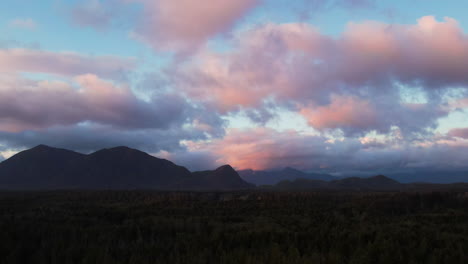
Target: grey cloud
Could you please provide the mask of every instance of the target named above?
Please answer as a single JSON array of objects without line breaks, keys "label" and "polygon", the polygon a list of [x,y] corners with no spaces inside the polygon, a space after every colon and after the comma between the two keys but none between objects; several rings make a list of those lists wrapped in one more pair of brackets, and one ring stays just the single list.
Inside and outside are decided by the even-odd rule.
[{"label": "grey cloud", "polygon": [[196,140],[205,139],[205,134],[196,131],[180,129],[181,128],[162,130],[149,129],[139,130],[117,130],[105,126],[93,125],[73,125],[75,126],[56,127],[39,130],[29,130],[16,133],[4,132],[0,132],[0,142],[8,149],[23,149],[32,147],[41,144],[70,149],[86,153],[105,148],[120,146],[126,146],[153,153],[161,151],[173,151],[180,150],[184,148],[180,143],[181,140]]},{"label": "grey cloud", "polygon": [[173,94],[162,94],[154,95],[148,102],[137,98],[129,88],[116,86],[109,82],[101,80],[94,75],[79,77],[77,81],[78,89],[66,83],[58,82],[35,82],[27,80],[17,80],[1,83],[0,94],[0,129],[9,131],[36,128],[41,128],[58,125],[70,125],[85,122],[90,122],[109,125],[119,128],[156,128],[163,129],[175,125],[179,126],[188,121],[194,114],[194,109],[184,98]]}]

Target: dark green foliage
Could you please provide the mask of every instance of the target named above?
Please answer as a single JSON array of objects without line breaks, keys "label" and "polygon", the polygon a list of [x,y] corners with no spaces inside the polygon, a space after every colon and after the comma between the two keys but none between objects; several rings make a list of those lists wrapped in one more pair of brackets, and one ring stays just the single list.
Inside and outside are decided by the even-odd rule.
[{"label": "dark green foliage", "polygon": [[108,192],[84,192],[0,193],[0,264],[17,263],[100,263],[217,263],[400,263],[468,263],[468,194],[463,192],[409,193],[372,193],[248,192],[214,193],[112,191]]}]

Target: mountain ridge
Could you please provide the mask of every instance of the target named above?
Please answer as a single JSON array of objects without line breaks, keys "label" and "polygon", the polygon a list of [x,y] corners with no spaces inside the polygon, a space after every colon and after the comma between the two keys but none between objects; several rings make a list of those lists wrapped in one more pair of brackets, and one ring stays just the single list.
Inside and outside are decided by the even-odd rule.
[{"label": "mountain ridge", "polygon": [[319,180],[330,181],[338,178],[328,174],[314,173],[309,173],[301,171],[291,167],[285,167],[285,168],[278,170],[265,171],[259,170],[250,170],[252,169],[242,170],[238,171],[239,174],[245,181],[253,183],[257,185],[273,185],[285,180],[292,180],[301,178],[302,179]]},{"label": "mountain ridge", "polygon": [[280,182],[275,185],[264,186],[261,188],[267,190],[286,191],[319,191],[323,190],[334,191],[440,191],[459,190],[468,191],[468,183],[437,184],[433,183],[401,183],[389,177],[381,175],[374,176],[362,178],[358,177],[350,177],[331,181],[315,180],[303,179],[287,180]]},{"label": "mountain ridge", "polygon": [[234,169],[228,170],[223,166],[213,171],[208,171],[203,175],[192,173],[184,167],[167,160],[158,158],[142,151],[123,146],[102,149],[89,154],[83,154],[65,149],[51,147],[44,145],[39,145],[30,149],[20,152],[8,159],[0,162],[0,189],[144,189],[177,190],[209,189],[213,188],[226,189],[238,189],[251,188],[252,186],[241,179]]}]

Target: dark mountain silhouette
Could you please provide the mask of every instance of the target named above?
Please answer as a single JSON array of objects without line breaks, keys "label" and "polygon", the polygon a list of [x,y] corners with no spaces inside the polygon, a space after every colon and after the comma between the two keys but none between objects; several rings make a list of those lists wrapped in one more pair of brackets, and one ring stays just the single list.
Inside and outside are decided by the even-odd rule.
[{"label": "dark mountain silhouette", "polygon": [[401,183],[388,177],[381,175],[365,178],[352,177],[329,181],[301,179],[297,179],[293,181],[285,180],[273,186],[265,187],[266,189],[296,191],[313,190],[331,190],[336,191],[340,190],[351,191],[422,191],[430,191],[428,192],[436,191],[468,191],[468,183],[437,184],[433,183]]},{"label": "dark mountain silhouette", "polygon": [[120,147],[105,149],[86,155],[63,149],[54,148],[42,145],[22,152],[0,163],[0,189],[159,189],[163,190],[204,189],[241,189],[251,187],[248,183],[244,182],[230,166],[224,166],[216,170],[199,173],[192,173],[184,167],[175,164],[167,160],[154,157],[144,152],[126,147]]},{"label": "dark mountain silhouette", "polygon": [[[331,181],[349,178],[355,178],[352,172],[339,177],[333,176],[329,174],[311,173],[304,172],[293,168],[288,167],[284,169],[273,171],[266,171],[244,170],[239,171],[240,176],[246,181],[255,184],[259,186],[264,185],[274,185],[283,181],[293,181],[297,179],[303,179],[327,181]],[[384,174],[386,177],[405,184],[416,183],[443,184],[468,183],[468,172],[465,170],[448,170],[410,169],[398,172],[390,171],[378,172]],[[358,177],[366,178],[370,176],[360,176]]]},{"label": "dark mountain silhouette", "polygon": [[304,179],[330,181],[337,178],[327,174],[312,173],[308,173],[289,167],[287,167],[281,170],[271,171],[240,170],[239,175],[246,181],[258,185],[273,185],[286,180]]},{"label": "dark mountain silhouette", "polygon": [[19,153],[0,163],[0,188],[36,189],[49,188],[59,188],[70,184],[69,169],[75,161],[85,157],[85,155],[68,150],[48,147],[44,145],[40,145],[31,149]]},{"label": "dark mountain silhouette", "polygon": [[330,182],[330,185],[337,188],[350,189],[378,189],[382,190],[387,189],[397,189],[402,187],[402,184],[394,180],[382,175],[377,175],[379,176],[375,176],[367,178],[363,178],[353,177],[336,180]]},{"label": "dark mountain silhouette", "polygon": [[126,147],[118,147],[114,148],[101,150],[86,156],[75,163],[73,167],[74,175],[82,180],[79,187],[88,187],[99,186],[99,188],[138,189],[151,188],[167,188],[172,187],[174,182],[179,182],[191,178],[190,171],[167,160],[154,157],[144,152]]},{"label": "dark mountain silhouette", "polygon": [[397,173],[384,173],[393,179],[403,183],[407,183],[424,182],[433,183],[446,184],[462,182],[468,182],[468,172],[465,170],[458,171],[442,170],[433,170],[421,169],[419,170],[415,170]]},{"label": "dark mountain silhouette", "polygon": [[280,182],[273,186],[274,189],[287,190],[300,190],[319,189],[328,189],[329,187],[329,182],[324,181],[320,180],[312,180],[299,178],[291,181],[289,180],[285,180]]},{"label": "dark mountain silhouette", "polygon": [[404,188],[404,185],[394,180],[384,176],[380,175],[374,177],[364,178],[353,177],[330,181],[328,182],[320,180],[297,179],[293,181],[283,181],[274,186],[274,188],[279,189],[295,190],[318,189],[346,190],[396,190]]},{"label": "dark mountain silhouette", "polygon": [[194,172],[193,175],[194,176],[190,183],[184,185],[192,186],[198,189],[225,190],[230,189],[245,189],[252,188],[255,186],[244,181],[234,169],[229,165],[225,165],[220,167],[213,171],[206,171]]}]

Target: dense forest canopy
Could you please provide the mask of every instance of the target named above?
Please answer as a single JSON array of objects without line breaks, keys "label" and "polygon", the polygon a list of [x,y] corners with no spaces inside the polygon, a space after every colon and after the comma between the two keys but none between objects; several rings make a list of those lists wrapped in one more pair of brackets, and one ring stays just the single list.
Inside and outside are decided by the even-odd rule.
[{"label": "dense forest canopy", "polygon": [[452,263],[468,263],[468,192],[461,192],[308,192],[190,192],[98,191],[76,192],[57,191],[53,192],[4,192],[0,194],[0,263],[103,263],[237,263]]}]

